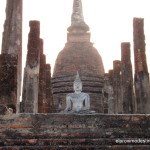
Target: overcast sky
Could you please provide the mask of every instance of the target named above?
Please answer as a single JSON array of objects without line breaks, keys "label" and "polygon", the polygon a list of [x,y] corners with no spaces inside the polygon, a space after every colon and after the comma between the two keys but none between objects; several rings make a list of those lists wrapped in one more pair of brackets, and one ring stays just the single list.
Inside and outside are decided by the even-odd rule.
[{"label": "overcast sky", "polygon": [[[113,60],[119,60],[121,55],[121,50],[120,46],[121,42],[131,42],[131,50],[133,53],[133,17],[141,17],[145,19],[145,32],[146,42],[147,60],[150,69],[150,17],[149,0],[82,0],[83,4],[83,10],[85,21],[90,27],[91,37],[91,41],[97,49],[102,57],[106,73],[110,69],[112,69]],[[41,23],[41,36],[44,40],[44,52],[47,57],[47,63],[51,63],[52,69],[59,51],[63,49],[67,40],[67,29],[71,23],[71,16],[72,10],[73,0],[24,0],[23,17],[23,60],[25,61],[26,57],[27,47],[27,40],[29,29],[29,20],[39,20]],[[1,37],[3,29],[3,25],[5,17],[5,6],[6,0],[0,0],[0,45],[1,43]]]}]

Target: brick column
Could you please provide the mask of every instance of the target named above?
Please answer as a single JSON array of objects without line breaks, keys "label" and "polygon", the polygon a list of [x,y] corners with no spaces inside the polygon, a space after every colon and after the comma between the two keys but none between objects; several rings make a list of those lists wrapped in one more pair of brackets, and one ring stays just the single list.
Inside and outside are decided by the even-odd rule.
[{"label": "brick column", "polygon": [[130,52],[130,43],[126,43],[128,42],[124,43],[121,43],[121,90],[123,106],[123,112],[124,114],[128,114],[135,113],[135,102],[133,90],[133,77],[132,68]]},{"label": "brick column", "polygon": [[150,113],[150,90],[149,79],[149,75],[147,67],[147,63],[145,51],[145,43],[144,26],[144,19],[140,18],[134,18],[133,22],[133,26],[134,32],[133,31],[134,43],[134,52],[135,70],[135,81],[134,79],[136,97],[137,107],[137,113]]},{"label": "brick column", "polygon": [[38,21],[30,21],[30,30],[28,44],[28,51],[26,65],[24,73],[23,95],[22,99],[21,110],[22,112],[29,113],[48,113],[52,112],[52,101],[51,82],[50,65],[46,64],[46,57],[43,53],[43,41],[44,40],[40,39],[40,22]]},{"label": "brick column", "polygon": [[[22,0],[7,0],[6,9],[6,18],[4,26],[4,30],[3,34],[2,45],[0,64],[0,68],[2,69],[0,73],[0,92],[0,105],[6,105],[6,106],[11,104],[13,106],[14,112],[19,112],[20,99],[21,91],[22,68]],[[10,73],[11,75],[6,76],[8,75],[5,75]],[[8,77],[13,76],[13,79]],[[8,91],[9,92],[5,92],[3,91]],[[5,84],[5,86],[2,85]],[[12,87],[13,84],[13,89]]]},{"label": "brick column", "polygon": [[104,112],[110,114],[115,114],[115,105],[114,96],[113,81],[113,70],[109,70],[109,73],[105,73],[104,84],[103,92],[104,104]]},{"label": "brick column", "polygon": [[121,113],[122,113],[122,109],[121,94],[121,75],[120,77],[121,69],[121,62],[118,60],[117,60],[113,62],[113,83],[114,95],[115,111],[116,114]]},{"label": "brick column", "polygon": [[29,113],[37,113],[38,111],[38,99],[39,81],[40,61],[41,40],[39,36],[40,36],[40,22],[36,21],[30,21],[29,26],[30,24],[30,30],[28,40],[28,50],[27,57],[26,66],[24,70],[24,78],[23,89],[22,104],[21,108],[22,112]]},{"label": "brick column", "polygon": [[40,61],[40,66],[39,83],[38,100],[38,113],[48,113],[52,112],[52,106],[53,108],[52,99],[51,82],[51,76],[50,69],[51,69],[49,64],[46,64],[46,57],[43,53],[43,41],[41,41],[42,45],[41,43],[41,48],[42,52],[41,50]]}]

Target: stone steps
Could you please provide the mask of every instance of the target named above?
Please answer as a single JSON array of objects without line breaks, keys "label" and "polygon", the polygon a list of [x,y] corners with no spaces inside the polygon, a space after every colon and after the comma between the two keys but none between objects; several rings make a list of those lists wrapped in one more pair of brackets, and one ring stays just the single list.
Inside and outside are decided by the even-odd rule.
[{"label": "stone steps", "polygon": [[[97,146],[112,146],[110,145],[117,146],[121,146],[125,143],[118,143],[118,140],[123,140],[121,139],[111,138],[112,139],[103,138],[79,138],[69,139],[71,138],[66,139],[60,138],[42,139],[35,138],[33,139],[23,139],[16,137],[18,139],[0,139],[0,145],[1,147],[10,146],[63,146],[61,147],[68,146],[92,146],[90,147]],[[137,143],[127,143],[126,146],[137,146],[141,145],[142,146],[149,145],[149,143],[141,143],[135,142]],[[129,138],[122,139],[124,140],[128,141],[130,140],[135,141],[138,139],[130,138]]]},{"label": "stone steps", "polygon": [[149,150],[150,148],[150,146],[148,145],[128,146],[129,145],[114,146],[116,145],[112,146],[114,145],[110,146],[81,146],[75,145],[77,146],[0,146],[0,150]]},{"label": "stone steps", "polygon": [[88,139],[83,138],[67,139],[58,139],[54,138],[50,139],[39,139],[35,138],[37,139],[1,139],[0,144],[2,146],[19,146],[26,145],[30,146],[39,145],[43,145],[48,146],[46,145],[54,146],[58,145],[57,146],[63,145],[61,146],[75,145],[73,146],[78,145],[86,145],[91,146],[96,145],[94,146],[98,145],[96,146],[105,145],[116,145],[116,140],[118,139],[106,139],[102,138],[96,139],[92,139],[88,138]]},{"label": "stone steps", "polygon": [[150,142],[148,143],[149,145],[137,143],[133,144],[134,143],[120,144],[115,141],[118,140],[135,140],[140,139],[144,140],[146,139],[150,140],[150,130],[149,126],[150,122],[150,115],[113,115],[91,114],[87,114],[85,115],[79,114],[21,114],[16,114],[9,116],[0,116],[0,150],[14,149],[28,149],[51,149],[57,150],[67,149],[92,150],[96,149],[105,150],[109,149],[120,150],[126,149],[145,150],[149,149]]}]

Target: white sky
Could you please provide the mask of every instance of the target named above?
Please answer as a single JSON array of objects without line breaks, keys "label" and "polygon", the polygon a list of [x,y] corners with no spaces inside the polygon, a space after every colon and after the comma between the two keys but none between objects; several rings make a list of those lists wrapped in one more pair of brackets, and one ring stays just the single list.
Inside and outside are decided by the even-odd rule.
[{"label": "white sky", "polygon": [[[90,27],[91,37],[91,41],[92,41],[102,57],[106,73],[110,69],[112,69],[113,60],[118,60],[121,56],[121,50],[120,46],[121,42],[131,42],[131,50],[133,53],[133,43],[132,45],[133,37],[133,17],[141,17],[145,19],[145,33],[146,39],[147,61],[150,68],[150,18],[149,14],[150,14],[149,0],[82,0],[83,6],[83,10],[85,21]],[[41,36],[44,40],[44,52],[47,57],[47,63],[51,63],[52,69],[59,51],[63,49],[67,40],[67,29],[71,23],[71,16],[72,10],[73,0],[24,0],[23,17],[23,60],[25,61],[26,57],[27,47],[27,41],[29,29],[29,20],[39,20],[41,23]],[[0,0],[0,45],[1,43],[1,37],[3,29],[3,25],[5,17],[5,6],[6,0]]]}]

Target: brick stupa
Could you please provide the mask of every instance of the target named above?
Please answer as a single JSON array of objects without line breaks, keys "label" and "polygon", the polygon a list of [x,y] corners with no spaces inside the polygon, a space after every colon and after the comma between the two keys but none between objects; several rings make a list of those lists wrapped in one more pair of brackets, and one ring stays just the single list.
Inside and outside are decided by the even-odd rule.
[{"label": "brick stupa", "polygon": [[72,17],[71,18],[71,25],[68,29],[67,42],[64,48],[59,54],[56,60],[54,70],[52,84],[53,82],[53,94],[55,109],[56,112],[58,112],[65,109],[66,103],[66,95],[69,93],[73,92],[73,82],[75,78],[77,71],[79,72],[83,85],[83,92],[89,93],[91,101],[91,109],[96,111],[99,112],[103,112],[102,92],[103,82],[104,69],[102,59],[100,55],[97,50],[93,47],[93,45],[90,41],[90,36],[89,29],[88,25],[84,22],[84,19],[82,9],[82,5],[81,0],[74,0]]}]

